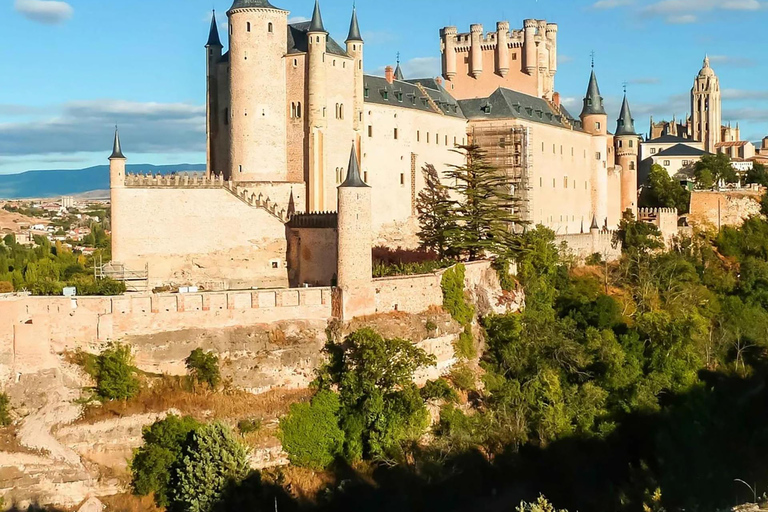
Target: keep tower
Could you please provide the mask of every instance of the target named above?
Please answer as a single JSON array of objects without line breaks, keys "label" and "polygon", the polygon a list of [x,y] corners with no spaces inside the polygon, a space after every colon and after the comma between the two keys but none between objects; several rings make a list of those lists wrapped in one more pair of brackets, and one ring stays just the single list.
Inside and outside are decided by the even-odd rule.
[{"label": "keep tower", "polygon": [[230,73],[229,81],[231,104],[227,114],[231,133],[230,154],[230,177],[236,182],[271,181],[287,181],[286,97],[287,93],[285,59],[287,43],[287,25],[288,11],[275,7],[267,0],[235,0],[227,14],[229,19]]}]

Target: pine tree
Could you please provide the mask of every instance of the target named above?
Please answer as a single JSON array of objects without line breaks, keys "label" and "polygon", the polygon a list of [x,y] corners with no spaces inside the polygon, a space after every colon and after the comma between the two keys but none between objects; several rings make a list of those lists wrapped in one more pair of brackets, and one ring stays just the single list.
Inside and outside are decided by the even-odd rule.
[{"label": "pine tree", "polygon": [[465,145],[456,150],[466,156],[466,164],[462,166],[451,166],[445,177],[456,184],[448,186],[454,199],[450,218],[451,228],[447,234],[454,248],[463,253],[467,254],[470,260],[481,258],[488,252],[501,257],[507,256],[518,248],[518,241],[512,230],[513,224],[519,220],[514,213],[515,206],[520,202],[512,195],[510,180],[503,171],[489,164],[486,159],[485,151],[476,145]]},{"label": "pine tree", "polygon": [[452,204],[450,200],[448,188],[441,183],[438,172],[432,164],[427,164],[422,170],[425,181],[425,188],[419,193],[416,204],[420,228],[418,235],[423,249],[432,250],[438,253],[441,259],[455,253],[451,246],[449,233],[455,232],[455,226],[452,220]]}]

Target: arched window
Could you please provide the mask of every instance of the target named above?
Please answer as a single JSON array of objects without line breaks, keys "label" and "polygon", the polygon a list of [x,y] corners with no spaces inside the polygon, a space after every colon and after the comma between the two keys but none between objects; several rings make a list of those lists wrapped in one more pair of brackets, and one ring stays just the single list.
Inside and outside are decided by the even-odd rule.
[{"label": "arched window", "polygon": [[251,23],[249,22],[247,22],[247,32],[251,32]]},{"label": "arched window", "polygon": [[299,101],[297,105],[297,109],[296,113],[297,113],[296,117],[300,119],[302,116],[302,106],[300,102]]},{"label": "arched window", "polygon": [[274,23],[270,22],[268,24],[268,31],[269,33],[273,33],[273,24]]},{"label": "arched window", "polygon": [[342,104],[340,104],[339,109],[339,118],[343,120],[344,118],[344,105]]},{"label": "arched window", "polygon": [[636,167],[635,166],[635,162],[630,162],[629,167],[630,170],[634,171]]},{"label": "arched window", "polygon": [[290,117],[292,118],[296,118],[296,106],[295,102],[292,102],[291,104],[291,108]]},{"label": "arched window", "polygon": [[233,27],[230,23],[229,27],[229,31],[230,37],[233,33]]},{"label": "arched window", "polygon": [[631,140],[629,142],[629,147],[632,148],[634,147],[634,142],[635,141]]},{"label": "arched window", "polygon": [[335,106],[335,118],[338,119],[339,119],[339,103],[336,103]]}]

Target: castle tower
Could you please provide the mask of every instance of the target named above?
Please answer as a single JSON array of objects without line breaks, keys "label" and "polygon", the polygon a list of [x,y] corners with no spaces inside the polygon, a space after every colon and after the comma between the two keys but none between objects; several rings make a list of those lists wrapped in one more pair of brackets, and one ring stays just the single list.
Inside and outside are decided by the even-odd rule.
[{"label": "castle tower", "polygon": [[498,74],[503,77],[506,77],[510,70],[510,62],[509,39],[510,23],[507,21],[497,22],[497,44],[496,48],[497,70]]},{"label": "castle tower", "polygon": [[349,34],[346,40],[347,53],[354,59],[354,91],[353,95],[354,105],[354,116],[353,127],[356,133],[357,145],[360,152],[361,136],[363,125],[364,95],[364,42],[361,35],[356,12],[356,8],[353,8],[352,18],[350,24]]},{"label": "castle tower", "polygon": [[325,133],[327,129],[327,75],[325,61],[328,33],[324,27],[319,4],[319,0],[316,0],[313,15],[308,31],[308,73],[307,78],[308,96],[309,158],[308,211],[319,211],[328,209],[324,195],[324,179],[326,163],[326,158],[324,144]]},{"label": "castle tower", "polygon": [[457,51],[456,53],[458,30],[454,25],[449,27],[446,27],[441,30],[441,40],[444,78],[449,81],[453,79],[457,74]]},{"label": "castle tower", "polygon": [[375,312],[375,297],[372,285],[372,224],[371,189],[361,178],[356,150],[353,144],[346,179],[338,188],[338,286],[341,296],[342,309],[341,313],[342,319],[350,319],[355,316],[366,315]]},{"label": "castle tower", "polygon": [[721,94],[719,80],[711,66],[708,56],[704,60],[703,66],[695,80],[691,93],[693,134],[694,140],[703,142],[703,149],[708,152],[716,153],[715,145],[721,141],[722,112],[721,107]]},{"label": "castle tower", "polygon": [[112,154],[109,158],[110,182],[111,226],[112,260],[116,262],[122,261],[122,248],[119,243],[121,239],[120,235],[122,227],[122,219],[120,213],[125,210],[122,207],[122,193],[125,188],[126,158],[123,154],[119,136],[119,132],[116,127],[114,138]]},{"label": "castle tower", "polygon": [[607,139],[607,116],[594,69],[593,62],[591,74],[580,117],[585,131],[592,135],[592,155],[588,155],[592,160],[592,185],[591,196],[593,213],[600,223],[607,220],[608,214],[608,190]]},{"label": "castle tower", "polygon": [[222,54],[223,47],[220,38],[214,9],[212,17],[208,40],[206,44],[206,110],[207,161],[206,172],[208,177],[223,172],[219,165],[214,142],[218,138],[219,128],[219,86],[217,77],[216,66]]},{"label": "castle tower", "polygon": [[622,167],[621,182],[621,214],[629,209],[637,217],[637,172],[640,138],[636,132],[627,96],[625,92],[614,140],[617,163]]},{"label": "castle tower", "polygon": [[269,181],[287,181],[286,100],[287,96],[286,73],[284,60],[287,46],[287,11],[275,7],[266,0],[235,0],[228,13],[230,40],[230,92],[231,102],[229,116],[231,137],[230,150],[231,179],[236,182]]},{"label": "castle tower", "polygon": [[470,72],[473,78],[478,78],[483,72],[483,51],[482,47],[483,39],[483,25],[479,24],[472,24],[470,27],[471,40],[470,57]]},{"label": "castle tower", "polygon": [[537,47],[535,38],[537,27],[537,20],[533,19],[526,19],[524,22],[524,38],[525,72],[529,75],[533,75],[536,73],[538,65],[537,58]]}]

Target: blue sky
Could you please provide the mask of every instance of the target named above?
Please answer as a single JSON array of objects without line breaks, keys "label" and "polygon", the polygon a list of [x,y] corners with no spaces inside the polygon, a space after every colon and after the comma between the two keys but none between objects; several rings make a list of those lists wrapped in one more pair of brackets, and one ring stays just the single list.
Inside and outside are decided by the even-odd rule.
[{"label": "blue sky", "polygon": [[[223,21],[232,0],[0,0],[0,32],[5,42],[0,49],[0,174],[20,172],[31,169],[78,168],[106,163],[114,124],[120,124],[124,149],[131,163],[204,163],[204,49],[212,6]],[[596,51],[596,70],[611,120],[617,117],[623,82],[627,82],[637,128],[646,132],[650,113],[657,119],[688,113],[688,93],[707,52],[720,79],[724,97],[723,121],[741,121],[742,137],[755,141],[768,134],[768,62],[761,58],[768,19],[768,1],[752,0],[494,0],[356,0],[366,48],[366,71],[377,74],[401,52],[406,78],[439,75],[439,28],[451,24],[466,32],[470,23],[484,23],[486,31],[494,29],[497,20],[506,19],[519,29],[524,18],[543,18],[559,24],[559,68],[555,86],[575,115],[587,85],[591,50]],[[340,42],[346,38],[352,1],[324,0],[321,5],[327,30]],[[272,0],[279,7],[290,10],[293,20],[311,15],[312,0]]]}]

